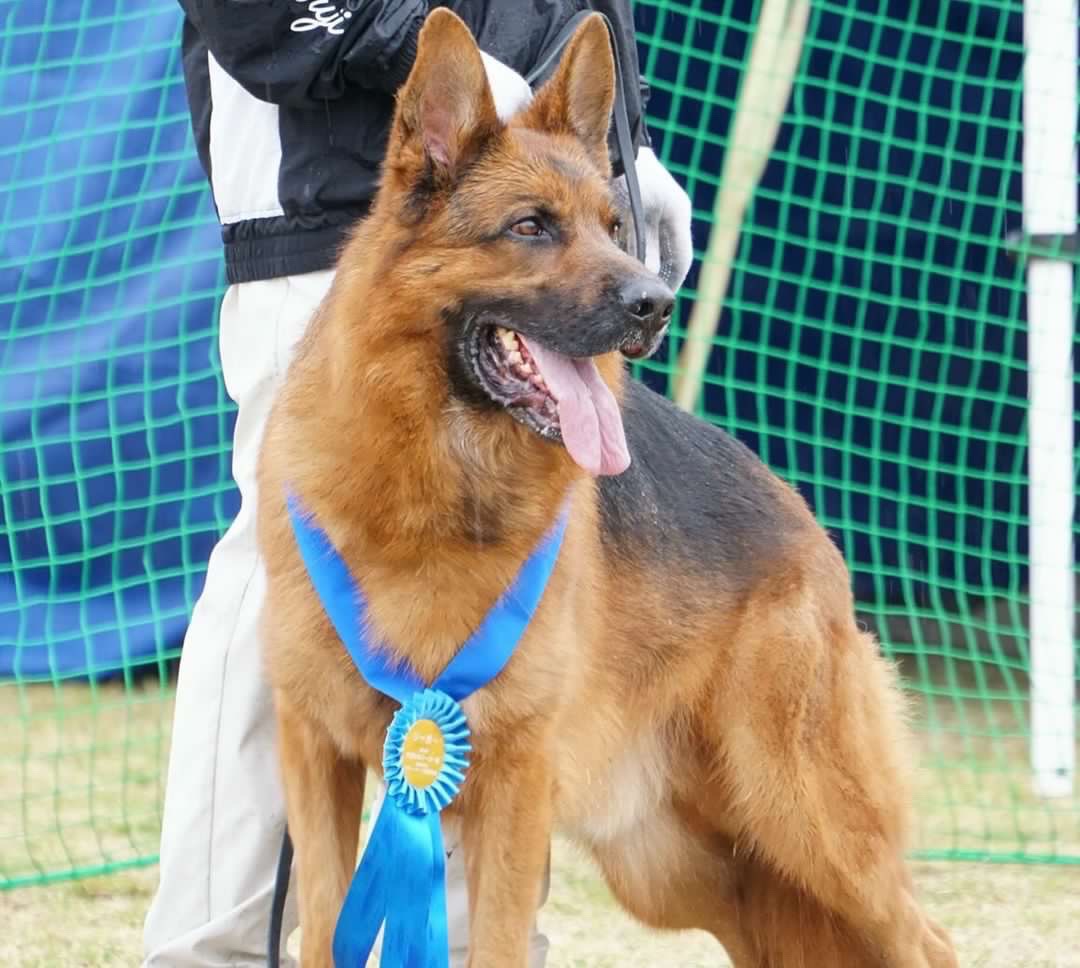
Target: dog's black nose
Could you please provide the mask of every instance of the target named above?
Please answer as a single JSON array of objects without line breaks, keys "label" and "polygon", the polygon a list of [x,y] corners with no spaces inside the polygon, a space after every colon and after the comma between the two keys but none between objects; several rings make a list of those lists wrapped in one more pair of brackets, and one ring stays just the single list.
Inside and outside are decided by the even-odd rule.
[{"label": "dog's black nose", "polygon": [[667,325],[672,315],[674,304],[674,296],[670,289],[659,279],[644,277],[636,277],[623,285],[620,295],[623,304],[631,320],[648,333],[657,333]]}]

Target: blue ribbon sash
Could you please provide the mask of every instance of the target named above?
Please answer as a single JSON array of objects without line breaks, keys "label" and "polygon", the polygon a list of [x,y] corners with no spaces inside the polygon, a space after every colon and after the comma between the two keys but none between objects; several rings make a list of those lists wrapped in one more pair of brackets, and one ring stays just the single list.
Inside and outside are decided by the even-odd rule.
[{"label": "blue ribbon sash", "polygon": [[369,640],[366,598],[328,537],[291,493],[286,502],[297,544],[315,590],[336,631],[367,684],[402,704],[388,730],[383,759],[387,794],[340,913],[333,941],[334,968],[365,968],[380,928],[385,925],[381,963],[386,968],[449,968],[449,950],[445,888],[445,858],[440,817],[464,781],[470,749],[468,724],[459,703],[494,679],[506,665],[538,607],[559,554],[567,522],[565,511],[521,568],[516,577],[430,688],[404,663],[395,663]]}]

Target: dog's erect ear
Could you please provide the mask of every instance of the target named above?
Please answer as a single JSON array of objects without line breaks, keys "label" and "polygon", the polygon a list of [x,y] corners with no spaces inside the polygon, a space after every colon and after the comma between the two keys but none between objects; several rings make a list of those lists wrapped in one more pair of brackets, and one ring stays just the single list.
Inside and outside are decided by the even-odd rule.
[{"label": "dog's erect ear", "polygon": [[607,142],[616,83],[614,62],[608,32],[601,15],[594,13],[586,18],[575,31],[554,74],[540,90],[520,121],[526,126],[543,131],[572,134],[582,141],[592,158],[606,175],[610,169]]},{"label": "dog's erect ear", "polygon": [[427,18],[419,36],[417,55],[409,77],[398,94],[396,115],[388,149],[388,160],[395,166],[408,165],[410,160],[421,162],[425,155],[437,172],[452,175],[500,126],[480,52],[468,28],[460,18],[445,8],[436,8]]}]

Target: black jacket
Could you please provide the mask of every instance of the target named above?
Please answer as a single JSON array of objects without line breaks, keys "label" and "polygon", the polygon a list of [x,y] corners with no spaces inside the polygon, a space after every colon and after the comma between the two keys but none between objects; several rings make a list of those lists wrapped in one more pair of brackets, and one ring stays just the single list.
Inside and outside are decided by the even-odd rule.
[{"label": "black jacket", "polygon": [[[375,190],[392,117],[394,92],[407,76],[415,57],[418,32],[430,6],[448,5],[470,26],[481,48],[525,76],[544,60],[569,18],[584,8],[600,10],[615,27],[628,113],[635,147],[648,141],[643,122],[644,85],[640,81],[630,0],[455,0],[446,4],[429,4],[422,0],[180,0],[186,14],[183,35],[184,70],[198,154],[210,180],[222,229],[228,278],[234,283],[330,268],[349,227],[366,213]],[[622,162],[613,148],[617,174]]]}]

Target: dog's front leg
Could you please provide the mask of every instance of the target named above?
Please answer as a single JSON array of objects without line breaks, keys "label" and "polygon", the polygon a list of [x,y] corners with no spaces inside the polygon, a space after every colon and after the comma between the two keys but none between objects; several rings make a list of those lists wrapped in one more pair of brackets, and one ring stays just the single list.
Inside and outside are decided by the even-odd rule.
[{"label": "dog's front leg", "polygon": [[462,831],[468,880],[470,938],[467,968],[526,968],[529,956],[529,939],[538,904],[547,861],[552,823],[552,765],[545,751],[535,748],[522,752],[496,754],[494,760],[486,760],[464,815]]},{"label": "dog's front leg", "polygon": [[280,756],[286,799],[289,830],[295,846],[302,940],[300,961],[302,968],[332,968],[331,939],[356,861],[366,773],[363,763],[344,760],[322,728],[294,708],[280,694],[275,697]]}]

